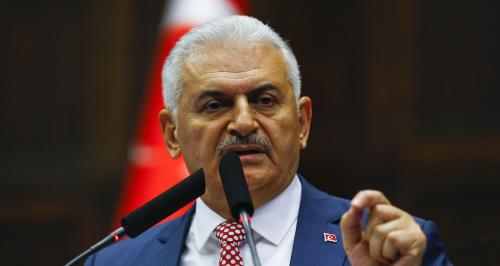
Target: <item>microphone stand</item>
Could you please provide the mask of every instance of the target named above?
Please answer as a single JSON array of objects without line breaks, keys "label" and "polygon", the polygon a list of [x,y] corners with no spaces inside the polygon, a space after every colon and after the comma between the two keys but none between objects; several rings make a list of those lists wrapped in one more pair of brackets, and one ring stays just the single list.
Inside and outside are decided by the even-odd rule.
[{"label": "microphone stand", "polygon": [[248,214],[244,209],[240,213],[240,222],[243,226],[244,230],[245,230],[251,253],[254,265],[255,266],[261,266],[261,265],[257,252],[250,224],[251,219]]},{"label": "microphone stand", "polygon": [[74,265],[86,257],[91,255],[108,245],[119,240],[125,233],[124,227],[120,227],[107,236],[97,243],[79,255],[66,264],[65,265],[65,266],[69,266]]}]

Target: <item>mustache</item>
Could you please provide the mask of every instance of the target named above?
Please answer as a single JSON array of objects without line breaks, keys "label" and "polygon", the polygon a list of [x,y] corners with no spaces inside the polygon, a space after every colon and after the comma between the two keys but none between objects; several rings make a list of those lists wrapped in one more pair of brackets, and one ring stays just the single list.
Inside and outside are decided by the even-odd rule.
[{"label": "mustache", "polygon": [[228,148],[235,145],[257,145],[263,148],[264,152],[268,152],[271,148],[271,144],[267,137],[258,135],[256,134],[252,134],[250,135],[245,136],[235,135],[229,135],[229,137],[228,138],[217,145],[216,150],[217,154],[220,155]]}]

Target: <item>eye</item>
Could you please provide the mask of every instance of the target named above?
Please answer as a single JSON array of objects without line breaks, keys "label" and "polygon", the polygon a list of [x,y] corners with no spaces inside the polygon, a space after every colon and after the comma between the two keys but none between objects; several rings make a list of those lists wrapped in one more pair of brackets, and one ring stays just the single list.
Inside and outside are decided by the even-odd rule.
[{"label": "eye", "polygon": [[222,107],[222,104],[220,102],[216,101],[213,101],[209,102],[209,103],[205,105],[205,109],[209,111],[213,111],[218,109]]},{"label": "eye", "polygon": [[272,97],[268,96],[261,96],[256,99],[256,104],[257,104],[265,106],[269,106],[273,104],[274,103],[274,99]]}]

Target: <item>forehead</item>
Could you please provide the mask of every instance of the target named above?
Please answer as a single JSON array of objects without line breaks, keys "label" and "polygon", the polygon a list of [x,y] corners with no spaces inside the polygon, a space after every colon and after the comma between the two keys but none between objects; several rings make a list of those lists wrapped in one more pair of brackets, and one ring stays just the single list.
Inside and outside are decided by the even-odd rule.
[{"label": "forehead", "polygon": [[285,64],[282,55],[277,48],[269,44],[256,43],[242,44],[235,43],[231,44],[224,43],[215,45],[207,45],[202,47],[196,52],[191,54],[184,60],[182,74],[183,88],[213,86],[215,82],[218,87],[226,83],[235,85],[238,84],[243,87],[248,86],[252,86],[252,83],[265,82],[281,82],[285,81],[287,77]]}]

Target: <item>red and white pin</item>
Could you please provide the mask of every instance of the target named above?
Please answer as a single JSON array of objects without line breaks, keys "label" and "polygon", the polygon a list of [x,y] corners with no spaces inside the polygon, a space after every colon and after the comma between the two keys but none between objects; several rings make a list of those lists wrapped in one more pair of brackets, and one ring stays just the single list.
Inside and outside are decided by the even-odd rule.
[{"label": "red and white pin", "polygon": [[326,233],[325,231],[324,236],[324,242],[331,242],[336,243],[338,242],[337,237],[335,234],[331,233]]}]

